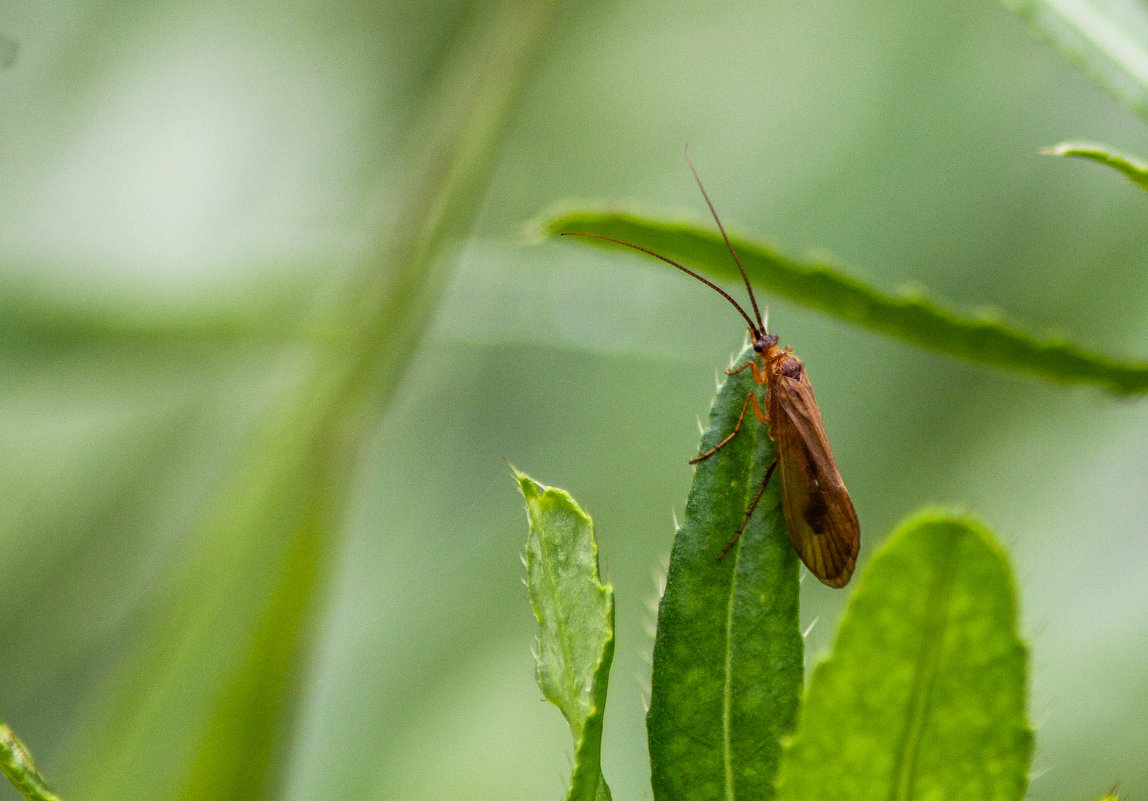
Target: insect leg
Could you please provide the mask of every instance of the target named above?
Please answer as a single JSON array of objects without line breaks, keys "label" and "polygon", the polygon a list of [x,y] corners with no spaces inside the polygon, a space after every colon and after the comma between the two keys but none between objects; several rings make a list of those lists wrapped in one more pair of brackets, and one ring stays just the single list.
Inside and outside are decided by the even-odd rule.
[{"label": "insect leg", "polygon": [[746,367],[750,367],[752,371],[753,377],[756,383],[763,386],[767,384],[767,380],[764,372],[758,364],[756,360],[752,359],[735,368],[726,368],[725,372],[729,375],[735,375],[743,371]]},{"label": "insect leg", "polygon": [[722,441],[704,453],[690,460],[689,464],[695,464],[707,458],[715,453],[728,443],[739,432],[747,409],[752,401],[755,415],[764,425],[769,421],[763,412],[757,397],[754,393],[748,393],[740,413],[736,424],[730,434],[725,437]]},{"label": "insect leg", "polygon": [[761,485],[753,500],[748,507],[742,522],[734,536],[723,549],[717,558],[719,562],[740,538],[746,527],[752,514],[764,493],[773,472],[777,465],[776,456],[768,468],[766,472]]}]

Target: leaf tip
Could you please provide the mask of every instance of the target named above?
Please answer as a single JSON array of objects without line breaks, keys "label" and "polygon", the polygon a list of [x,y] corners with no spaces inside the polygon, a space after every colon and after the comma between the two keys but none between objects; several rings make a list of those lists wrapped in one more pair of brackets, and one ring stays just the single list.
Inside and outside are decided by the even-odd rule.
[{"label": "leaf tip", "polygon": [[1070,143],[1065,142],[1059,144],[1042,148],[1039,152],[1040,155],[1053,156],[1062,156],[1069,155],[1074,146]]},{"label": "leaf tip", "polygon": [[570,228],[587,206],[586,201],[566,200],[547,207],[540,213],[524,222],[519,230],[518,239],[524,244],[534,245],[559,235]]},{"label": "leaf tip", "polygon": [[523,496],[528,500],[539,497],[550,488],[538,482],[528,475],[520,470],[507,459],[506,463]]}]

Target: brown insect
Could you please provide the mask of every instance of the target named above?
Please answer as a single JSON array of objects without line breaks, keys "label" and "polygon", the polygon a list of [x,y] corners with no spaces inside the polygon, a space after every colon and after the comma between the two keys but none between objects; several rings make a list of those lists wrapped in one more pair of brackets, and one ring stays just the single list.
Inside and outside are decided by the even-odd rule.
[{"label": "brown insect", "polygon": [[861,543],[857,515],[836,465],[808,376],[802,363],[789,348],[780,348],[777,334],[768,333],[745,270],[687,153],[687,160],[705,200],[745,283],[754,313],[752,319],[731,295],[699,274],[677,262],[641,246],[597,234],[571,232],[563,235],[585,236],[609,241],[649,254],[699,280],[722,295],[746,320],[754,350],[761,362],[754,359],[725,371],[732,376],[750,367],[755,382],[767,388],[764,410],[755,393],[748,393],[732,432],[714,447],[690,461],[694,464],[715,454],[739,432],[748,408],[752,405],[755,417],[768,427],[768,433],[776,447],[776,454],[736,533],[719,555],[719,561],[741,537],[776,468],[780,473],[782,508],[791,542],[805,565],[824,585],[841,588],[850,580]]}]

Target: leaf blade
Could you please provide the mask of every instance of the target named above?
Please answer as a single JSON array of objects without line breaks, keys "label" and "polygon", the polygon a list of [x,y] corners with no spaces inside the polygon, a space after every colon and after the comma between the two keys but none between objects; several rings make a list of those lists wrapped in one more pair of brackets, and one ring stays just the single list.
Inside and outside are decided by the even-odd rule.
[{"label": "leaf blade", "polygon": [[[698,463],[683,522],[675,538],[665,590],[660,603],[647,724],[654,796],[657,801],[742,797],[771,798],[781,739],[792,730],[803,678],[803,644],[798,625],[798,559],[785,530],[776,483],[772,481],[739,542],[720,563],[716,558],[732,537],[775,451],[765,428],[749,418],[737,436],[714,455]],[[699,453],[709,449],[729,433],[749,392],[760,391],[746,370],[725,380],[715,399]],[[749,347],[739,357],[738,364],[754,355]]]},{"label": "leaf blade", "polygon": [[[1053,335],[1038,336],[997,318],[996,314],[947,306],[916,293],[889,293],[826,262],[792,258],[763,243],[730,235],[752,282],[776,295],[919,347],[994,368],[1026,373],[1056,384],[1093,384],[1115,394],[1142,394],[1148,391],[1148,362],[1119,359],[1079,348],[1069,340]],[[719,234],[697,224],[660,221],[630,213],[588,208],[549,215],[541,224],[548,233],[575,231],[607,236],[640,244],[687,265],[714,279],[740,279]],[[571,240],[601,247],[618,247],[593,237],[567,237]]]},{"label": "leaf blade", "polygon": [[568,801],[609,800],[610,794],[601,770],[601,738],[610,667],[614,650],[614,603],[612,587],[601,584],[592,521],[566,492],[540,484],[512,467],[527,506],[530,531],[526,551],[527,584],[532,607],[539,623],[536,677],[544,696],[562,711],[569,724],[575,744],[575,759],[567,797]]},{"label": "leaf blade", "polygon": [[779,781],[779,800],[821,797],[842,799],[975,798],[1020,801],[1025,791],[1033,737],[1025,716],[1026,651],[1016,631],[1015,591],[1007,561],[989,532],[973,519],[926,511],[901,525],[869,565],[850,604],[831,656],[814,670],[798,730],[786,751]]}]

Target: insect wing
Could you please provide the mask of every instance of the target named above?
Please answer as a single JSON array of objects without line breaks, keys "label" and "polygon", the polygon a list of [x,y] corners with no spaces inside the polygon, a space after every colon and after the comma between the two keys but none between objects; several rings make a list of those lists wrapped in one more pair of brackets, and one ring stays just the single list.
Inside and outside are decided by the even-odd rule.
[{"label": "insect wing", "polygon": [[854,569],[859,548],[859,525],[855,511],[835,463],[807,375],[802,369],[797,377],[777,373],[771,382],[769,403],[772,436],[776,443],[783,509],[791,541],[806,566],[823,583],[832,587],[842,587],[848,582]]}]

